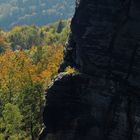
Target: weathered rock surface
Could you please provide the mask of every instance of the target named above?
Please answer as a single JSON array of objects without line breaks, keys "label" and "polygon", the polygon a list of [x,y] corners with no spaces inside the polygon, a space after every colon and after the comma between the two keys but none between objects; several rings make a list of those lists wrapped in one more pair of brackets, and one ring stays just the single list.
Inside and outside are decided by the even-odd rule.
[{"label": "weathered rock surface", "polygon": [[64,61],[59,70],[63,71],[66,66],[70,65],[78,70],[80,74],[75,75],[71,74],[69,75],[62,73],[54,80],[53,84],[49,89],[46,95],[46,106],[44,110],[44,123],[46,127],[43,131],[40,137],[41,140],[140,140],[140,0],[82,0],[77,0],[76,12],[72,20],[71,28],[72,32],[69,38],[65,53]]}]

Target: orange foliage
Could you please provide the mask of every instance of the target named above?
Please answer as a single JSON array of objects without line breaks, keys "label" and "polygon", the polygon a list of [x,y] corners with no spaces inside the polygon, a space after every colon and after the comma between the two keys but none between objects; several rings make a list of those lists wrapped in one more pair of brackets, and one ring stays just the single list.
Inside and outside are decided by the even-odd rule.
[{"label": "orange foliage", "polygon": [[47,54],[48,61],[45,69],[41,72],[40,77],[42,78],[46,78],[46,82],[48,83],[46,83],[47,85],[54,76],[55,75],[57,74],[58,69],[63,57],[63,46],[59,46],[61,45],[57,46],[48,46],[47,50],[48,52],[48,56]]},{"label": "orange foliage", "polygon": [[[63,56],[63,46],[49,46],[45,47],[44,45],[43,50],[44,48],[42,56],[37,63],[34,63],[32,58],[31,58],[29,54],[22,50],[18,51],[6,51],[5,53],[0,55],[0,85],[4,88],[8,90],[9,90],[10,87],[13,90],[15,90],[11,92],[16,92],[22,88],[22,87],[30,85],[37,82],[43,82],[46,87],[47,85],[55,74],[57,74],[58,68],[62,60]],[[35,51],[34,49],[36,48],[33,48],[34,52]]]}]

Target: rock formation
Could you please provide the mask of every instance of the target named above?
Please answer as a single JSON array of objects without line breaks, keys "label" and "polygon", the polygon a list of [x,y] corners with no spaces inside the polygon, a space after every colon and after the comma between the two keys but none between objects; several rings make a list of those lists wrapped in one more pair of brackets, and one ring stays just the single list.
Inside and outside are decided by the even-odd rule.
[{"label": "rock formation", "polygon": [[44,119],[44,123],[46,127],[43,131],[40,137],[40,140],[140,140],[140,0],[77,0],[76,11],[71,24],[71,32],[68,43],[66,46],[64,61],[60,67],[60,72],[61,72],[69,65],[76,68],[79,72],[79,74],[68,74],[60,73],[53,83],[48,90],[46,97],[46,104],[43,115]]}]

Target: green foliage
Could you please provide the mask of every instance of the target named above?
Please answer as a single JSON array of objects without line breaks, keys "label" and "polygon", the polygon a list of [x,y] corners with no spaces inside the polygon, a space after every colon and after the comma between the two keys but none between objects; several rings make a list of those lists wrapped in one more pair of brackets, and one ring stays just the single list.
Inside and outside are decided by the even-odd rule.
[{"label": "green foliage", "polygon": [[44,41],[45,41],[45,44],[62,44],[64,45],[67,39],[68,35],[70,31],[69,24],[70,24],[70,20],[66,20],[68,21],[60,21],[52,25],[48,26],[45,28],[43,29],[46,30],[46,37]]},{"label": "green foliage", "polygon": [[0,140],[4,140],[4,136],[1,132],[0,135]]},{"label": "green foliage", "polygon": [[[69,31],[70,33],[69,24],[69,20],[65,21],[60,21],[55,23],[48,26],[43,26],[39,28],[40,27],[34,26],[16,26],[8,33],[7,34],[7,43],[11,44],[11,49],[16,50],[25,49],[29,49],[33,46],[51,45],[54,44],[65,44],[65,42],[67,38]],[[5,42],[4,41],[0,41],[0,49],[1,47],[0,51],[2,52],[4,50],[1,50],[2,49],[7,47],[3,47]]]},{"label": "green foliage", "polygon": [[23,48],[21,49],[29,49],[33,46],[31,45],[40,45],[41,43],[41,33],[38,27],[34,26],[23,26],[21,27],[17,26],[13,28],[11,32],[10,32],[8,37],[9,41],[11,44],[13,50],[19,49]]},{"label": "green foliage", "polygon": [[7,103],[4,107],[3,112],[2,110],[3,121],[5,128],[5,133],[13,134],[18,133],[20,126],[21,126],[22,116],[18,107],[17,106],[10,103]]},{"label": "green foliage", "polygon": [[7,34],[2,30],[0,30],[0,53],[6,52],[4,51],[8,49],[10,48],[9,42],[8,44],[7,40]]},{"label": "green foliage", "polygon": [[65,26],[61,20],[60,20],[57,27],[56,31],[57,33],[61,33],[64,27]]},{"label": "green foliage", "polygon": [[18,136],[18,138],[21,132],[22,120],[23,116],[22,116],[20,111],[17,105],[14,105],[10,103],[6,103],[4,107],[1,115],[3,116],[0,119],[0,129],[2,133],[0,133],[0,140],[4,140],[6,138],[4,137],[8,137],[12,140],[12,139],[15,140],[14,137],[14,135]]},{"label": "green foliage", "polygon": [[[5,46],[1,47],[5,49],[0,53],[0,105],[0,140],[8,139],[9,140],[28,140],[32,139],[37,140],[42,127],[42,113],[44,102],[44,94],[45,90],[48,86],[51,80],[57,73],[60,63],[62,62],[64,45],[68,35],[69,29],[69,21],[61,21],[48,26],[37,27],[35,26],[17,26],[13,28],[10,32],[1,31],[0,40]],[[73,69],[68,69],[67,72],[73,72]],[[61,25],[61,29],[57,30]]]}]

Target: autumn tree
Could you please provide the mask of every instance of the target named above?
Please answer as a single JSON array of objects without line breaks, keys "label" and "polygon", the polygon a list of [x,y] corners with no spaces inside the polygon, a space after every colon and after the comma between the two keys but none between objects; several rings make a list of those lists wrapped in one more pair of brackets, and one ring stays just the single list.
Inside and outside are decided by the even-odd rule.
[{"label": "autumn tree", "polygon": [[31,45],[40,45],[41,43],[41,33],[39,28],[35,26],[17,26],[13,28],[9,34],[8,38],[13,50],[20,49],[29,49],[33,46]]},{"label": "autumn tree", "polygon": [[[63,22],[64,27],[63,27],[61,32],[57,32],[58,23],[54,23],[56,24],[41,27],[31,26],[15,26],[12,30],[8,32],[0,31],[0,84],[0,140],[8,139],[9,140],[24,140],[22,139],[31,140],[37,140],[40,131],[42,127],[42,112],[45,98],[44,93],[48,86],[51,81],[57,73],[60,64],[63,58],[64,43],[67,37],[69,29]],[[74,70],[69,67],[66,71],[70,73]],[[15,123],[17,119],[17,125]]]}]

